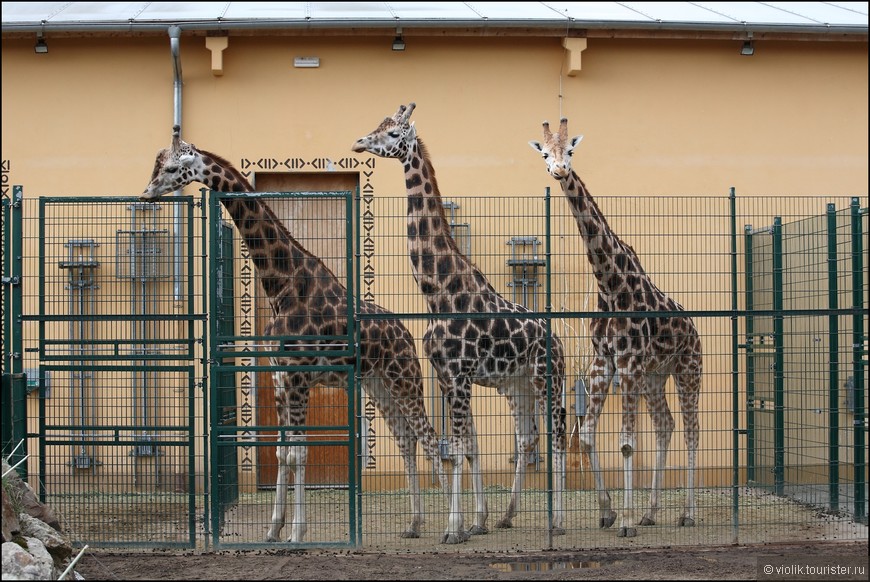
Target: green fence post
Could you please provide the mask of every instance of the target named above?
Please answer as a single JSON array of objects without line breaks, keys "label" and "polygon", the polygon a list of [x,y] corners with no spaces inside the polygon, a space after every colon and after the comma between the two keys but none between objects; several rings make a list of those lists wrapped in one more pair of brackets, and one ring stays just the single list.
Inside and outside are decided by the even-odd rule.
[{"label": "green fence post", "polygon": [[854,397],[853,401],[854,467],[854,519],[863,523],[867,523],[864,474],[866,465],[865,452],[865,424],[866,420],[864,408],[864,373],[866,352],[863,347],[866,340],[863,319],[866,312],[864,303],[863,290],[865,272],[863,262],[863,231],[861,219],[861,211],[858,198],[853,198],[851,202],[851,233],[853,316],[853,339]]},{"label": "green fence post", "polygon": [[[554,476],[553,469],[552,443],[553,439],[552,410],[552,397],[554,389],[562,390],[561,386],[553,387],[552,360],[552,329],[551,258],[550,206],[551,204],[550,187],[545,187],[545,235],[546,279],[545,289],[546,297],[546,311],[548,315],[546,319],[546,347],[547,357],[546,366],[547,388],[547,405],[546,414],[547,432],[549,436],[547,440],[547,456],[548,464],[547,477],[548,549],[553,549],[553,482],[554,478],[562,479],[562,475]],[[567,445],[562,456],[563,461],[562,470],[564,474],[567,457]],[[564,496],[564,479],[561,489]],[[517,449],[517,455],[522,454]]]},{"label": "green fence post", "polygon": [[773,272],[773,304],[774,316],[773,320],[774,346],[774,490],[777,495],[783,495],[784,491],[784,355],[783,274],[782,227],[781,217],[775,217],[773,227],[772,250]]},{"label": "green fence post", "polygon": [[738,539],[739,515],[739,436],[740,432],[739,421],[739,357],[738,320],[736,315],[738,308],[737,257],[736,208],[735,188],[731,186],[729,195],[731,252],[731,281],[732,307],[733,313],[731,317],[732,352],[732,476],[732,543],[737,543]]},{"label": "green fence post", "polygon": [[832,311],[829,317],[829,401],[828,420],[829,424],[828,465],[829,506],[832,511],[837,511],[839,507],[839,394],[839,373],[838,316],[836,312],[838,305],[837,262],[836,209],[834,204],[830,203],[827,206],[827,220],[828,306]]},{"label": "green fence post", "polygon": [[746,313],[745,324],[746,342],[745,347],[747,356],[746,361],[746,388],[747,458],[747,483],[756,481],[755,438],[755,369],[754,346],[754,317],[752,313],[754,306],[754,297],[753,234],[751,225],[745,225],[744,230],[745,252],[745,289]]},{"label": "green fence post", "polygon": [[[207,271],[208,301],[210,315],[208,335],[212,340],[204,348],[207,358],[204,370],[208,379],[206,384],[209,388],[205,393],[214,396],[220,390],[219,381],[221,377],[218,366],[220,359],[218,355],[219,347],[220,320],[223,315],[217,289],[218,284],[222,283],[221,274],[218,270],[222,250],[220,246],[221,200],[218,193],[202,189],[202,196],[209,192],[207,197],[208,207],[208,248],[209,266]],[[209,476],[204,487],[204,505],[210,509],[212,543],[216,547],[220,545],[221,520],[223,509],[220,503],[220,493],[212,491],[212,485],[218,484],[219,474],[219,440],[224,433],[212,429],[217,423],[220,417],[217,397],[210,397],[204,403],[208,410],[208,420],[203,429],[206,446],[207,458],[216,460],[204,467],[204,473]]]}]

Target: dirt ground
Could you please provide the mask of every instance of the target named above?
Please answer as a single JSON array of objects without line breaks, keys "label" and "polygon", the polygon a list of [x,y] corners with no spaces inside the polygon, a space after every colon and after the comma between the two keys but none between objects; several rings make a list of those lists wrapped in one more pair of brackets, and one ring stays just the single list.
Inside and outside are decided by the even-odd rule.
[{"label": "dirt ground", "polygon": [[[130,553],[87,550],[75,570],[87,580],[452,580],[629,580],[720,580],[799,580],[803,579],[866,580],[868,543],[862,541],[727,547],[638,550],[613,549],[541,552],[391,554],[366,551],[279,550],[200,552],[157,551]],[[766,564],[805,564],[864,565],[864,576],[809,577],[765,575],[762,570]]]}]

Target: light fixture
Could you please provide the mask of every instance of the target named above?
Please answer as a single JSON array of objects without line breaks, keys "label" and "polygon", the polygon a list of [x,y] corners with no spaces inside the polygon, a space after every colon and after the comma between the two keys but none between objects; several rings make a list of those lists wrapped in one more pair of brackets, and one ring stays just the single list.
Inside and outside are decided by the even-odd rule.
[{"label": "light fixture", "polygon": [[751,56],[754,54],[754,50],[753,37],[752,32],[749,31],[747,40],[744,41],[741,48],[740,54],[744,56]]},{"label": "light fixture", "polygon": [[37,36],[37,40],[34,49],[36,54],[44,54],[48,52],[48,46],[42,33],[40,32]]},{"label": "light fixture", "polygon": [[402,35],[402,30],[400,26],[396,31],[396,35],[393,41],[392,46],[392,51],[405,51],[405,42]]}]

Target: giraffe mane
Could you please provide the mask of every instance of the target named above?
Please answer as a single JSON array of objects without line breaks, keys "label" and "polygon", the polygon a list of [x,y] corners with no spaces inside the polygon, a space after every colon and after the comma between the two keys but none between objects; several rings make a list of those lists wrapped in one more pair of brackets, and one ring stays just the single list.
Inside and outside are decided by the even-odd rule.
[{"label": "giraffe mane", "polygon": [[[418,137],[416,141],[420,150],[420,154],[423,159],[429,174],[429,178],[433,189],[433,194],[437,195],[437,200],[441,200],[441,196],[436,177],[434,168],[432,164],[428,149],[424,142]],[[447,220],[443,205],[439,205],[438,211],[444,224],[449,224]],[[455,246],[455,242],[451,243]],[[455,248],[458,252],[458,247]]]},{"label": "giraffe mane", "polygon": [[[435,173],[427,147],[421,139],[417,136],[416,140],[420,154],[429,173],[429,179],[433,189],[433,195],[435,195],[437,200],[441,200],[441,194],[438,185]],[[452,247],[452,251],[463,258],[473,270],[482,274],[482,272],[474,262],[461,251],[452,236],[448,238],[448,244]],[[443,204],[439,204],[437,211],[444,225],[449,225],[444,208]],[[489,288],[494,289],[488,279],[484,277],[484,281]]]},{"label": "giraffe mane", "polygon": [[[285,237],[291,244],[304,253],[307,257],[315,259],[320,265],[324,269],[334,278],[338,280],[335,274],[325,262],[311,252],[304,246],[295,239],[283,222],[275,213],[269,205],[261,199],[256,200],[263,208],[264,212],[273,223],[278,230],[280,235]],[[211,158],[216,162],[232,172],[233,176],[246,187],[248,192],[255,192],[254,188],[235,166],[225,158],[212,152],[205,150],[198,150],[203,155]]]},{"label": "giraffe mane", "polygon": [[230,170],[235,178],[246,187],[247,191],[251,192],[255,191],[253,187],[250,183],[233,164],[223,157],[207,150],[199,150],[202,155],[210,157],[217,163]]}]

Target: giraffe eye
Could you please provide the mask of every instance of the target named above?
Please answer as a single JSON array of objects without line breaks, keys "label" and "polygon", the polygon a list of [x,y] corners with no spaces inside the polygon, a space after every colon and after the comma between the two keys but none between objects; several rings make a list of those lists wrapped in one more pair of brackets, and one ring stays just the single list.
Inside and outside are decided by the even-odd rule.
[{"label": "giraffe eye", "polygon": [[392,131],[388,132],[389,137],[394,138],[398,138],[400,135],[401,134],[397,131]]},{"label": "giraffe eye", "polygon": [[180,167],[177,165],[172,164],[174,165],[165,166],[167,167],[165,169],[167,173],[176,173]]}]

